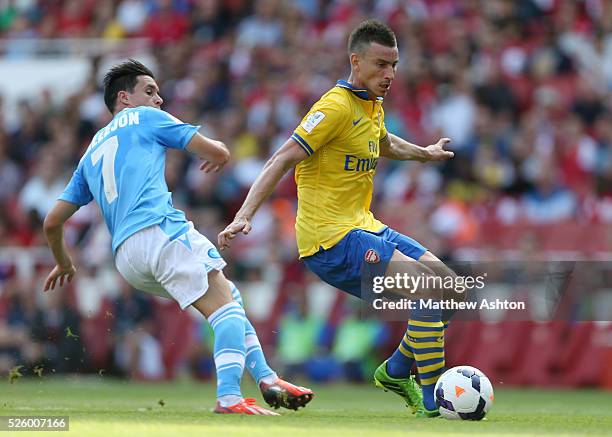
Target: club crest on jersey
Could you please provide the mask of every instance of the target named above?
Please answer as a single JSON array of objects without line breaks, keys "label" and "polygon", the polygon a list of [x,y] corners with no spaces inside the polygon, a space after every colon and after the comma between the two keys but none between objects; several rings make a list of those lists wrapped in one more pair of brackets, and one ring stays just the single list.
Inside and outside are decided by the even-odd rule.
[{"label": "club crest on jersey", "polygon": [[213,259],[220,259],[222,258],[217,249],[213,247],[208,250],[208,256]]},{"label": "club crest on jersey", "polygon": [[364,258],[366,262],[371,264],[375,264],[380,262],[380,257],[378,253],[374,250],[372,249],[368,249],[365,254]]},{"label": "club crest on jersey", "polygon": [[324,113],[320,111],[316,111],[308,116],[302,123],[301,126],[307,133],[311,133],[312,130],[325,118],[325,114]]}]

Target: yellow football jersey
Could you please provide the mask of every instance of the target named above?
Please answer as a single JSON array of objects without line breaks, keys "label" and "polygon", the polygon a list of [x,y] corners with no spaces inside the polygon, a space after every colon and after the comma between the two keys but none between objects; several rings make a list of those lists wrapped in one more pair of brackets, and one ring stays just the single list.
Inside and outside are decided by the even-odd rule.
[{"label": "yellow football jersey", "polygon": [[298,207],[296,223],[296,236],[300,257],[311,256],[322,248],[329,249],[339,242],[350,230],[357,228],[376,232],[382,230],[385,226],[369,211],[373,192],[373,181],[379,156],[379,140],[387,135],[381,98],[371,101],[366,90],[355,88],[347,81],[338,81],[336,85],[316,102],[291,136],[310,155],[296,166],[295,175],[298,191]]}]

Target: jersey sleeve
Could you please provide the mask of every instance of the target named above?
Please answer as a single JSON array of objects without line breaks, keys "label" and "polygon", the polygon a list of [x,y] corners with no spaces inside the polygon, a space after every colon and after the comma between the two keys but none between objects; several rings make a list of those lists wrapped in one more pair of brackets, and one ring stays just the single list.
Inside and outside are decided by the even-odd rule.
[{"label": "jersey sleeve", "polygon": [[61,195],[59,196],[58,200],[66,201],[75,204],[80,207],[86,205],[93,200],[93,196],[82,174],[82,167],[80,164],[73,174],[71,179]]},{"label": "jersey sleeve", "polygon": [[153,135],[159,143],[168,148],[181,149],[185,149],[187,145],[192,138],[198,131],[200,127],[185,123],[163,110],[152,108],[146,112],[150,128]]},{"label": "jersey sleeve", "polygon": [[309,156],[316,152],[320,148],[342,133],[350,116],[349,110],[341,105],[331,101],[321,101],[315,104],[305,116],[300,124],[295,130],[291,137],[300,145]]}]

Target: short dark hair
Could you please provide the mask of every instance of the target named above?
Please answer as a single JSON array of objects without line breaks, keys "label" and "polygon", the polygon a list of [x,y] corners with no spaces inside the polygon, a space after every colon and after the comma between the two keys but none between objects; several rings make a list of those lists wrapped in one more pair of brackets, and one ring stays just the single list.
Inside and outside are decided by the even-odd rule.
[{"label": "short dark hair", "polygon": [[154,76],[150,69],[140,62],[133,59],[130,59],[111,68],[106,74],[103,81],[104,89],[104,100],[107,107],[112,114],[116,106],[117,96],[119,91],[124,91],[133,92],[138,80],[138,76],[144,75],[149,76],[154,79]]},{"label": "short dark hair", "polygon": [[350,34],[348,44],[348,50],[349,54],[356,52],[362,54],[367,45],[374,42],[387,47],[392,47],[396,46],[396,38],[394,33],[389,26],[375,19],[369,19],[360,23]]}]

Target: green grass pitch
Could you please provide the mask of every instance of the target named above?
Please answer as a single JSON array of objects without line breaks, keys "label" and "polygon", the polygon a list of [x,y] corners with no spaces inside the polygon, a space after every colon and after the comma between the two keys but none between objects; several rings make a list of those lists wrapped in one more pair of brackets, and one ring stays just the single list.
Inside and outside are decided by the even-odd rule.
[{"label": "green grass pitch", "polygon": [[[210,412],[214,402],[214,385],[188,381],[169,383],[131,383],[104,378],[78,378],[56,379],[44,378],[40,379],[21,379],[14,383],[0,382],[0,415],[66,415],[70,417],[70,432],[46,432],[42,435],[109,436],[117,435],[138,436],[201,436],[205,435],[292,436],[397,435],[434,436],[545,436],[571,435],[612,436],[612,393],[603,391],[515,390],[496,387],[496,399],[492,410],[483,422],[448,421],[443,419],[416,419],[409,415],[399,397],[367,385],[328,385],[314,386],[316,397],[307,408],[297,412],[280,410],[282,417],[264,417],[217,415]],[[262,400],[253,384],[245,382],[245,394]],[[33,435],[41,436],[40,432],[18,432],[18,436]]]}]

